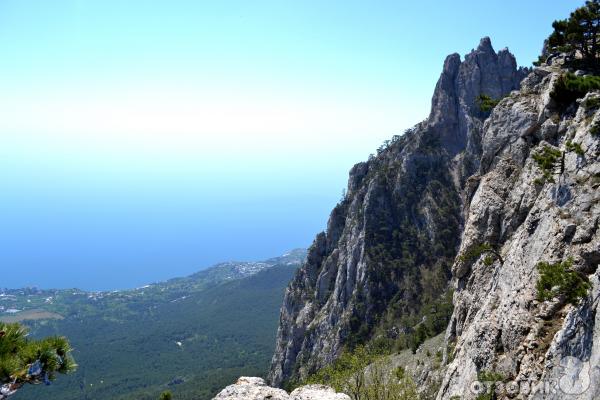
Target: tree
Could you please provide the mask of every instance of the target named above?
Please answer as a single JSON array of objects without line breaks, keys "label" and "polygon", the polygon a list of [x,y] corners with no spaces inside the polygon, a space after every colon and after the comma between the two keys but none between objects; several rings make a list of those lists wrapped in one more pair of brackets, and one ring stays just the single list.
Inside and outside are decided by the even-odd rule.
[{"label": "tree", "polygon": [[597,68],[600,57],[599,37],[600,31],[600,0],[588,0],[584,6],[576,9],[568,19],[554,21],[552,25],[554,30],[547,40],[547,51],[551,53],[554,52],[562,52],[569,53],[586,67]]},{"label": "tree", "polygon": [[11,324],[0,323],[0,400],[5,399],[15,393],[26,384],[35,384],[44,383],[48,385],[54,380],[57,374],[65,374],[74,370],[77,366],[70,354],[71,348],[66,338],[54,336],[39,340],[35,340],[27,338],[27,330],[19,324],[15,323]]},{"label": "tree", "polygon": [[172,395],[170,391],[164,391],[160,396],[159,400],[172,400]]}]

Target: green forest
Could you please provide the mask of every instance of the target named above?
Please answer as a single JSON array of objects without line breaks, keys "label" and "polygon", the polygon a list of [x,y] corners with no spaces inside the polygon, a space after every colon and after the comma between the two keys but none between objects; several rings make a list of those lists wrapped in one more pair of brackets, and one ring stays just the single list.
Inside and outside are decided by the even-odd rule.
[{"label": "green forest", "polygon": [[[23,321],[36,338],[58,335],[67,337],[73,349],[72,355],[79,366],[75,372],[59,378],[50,385],[27,385],[12,397],[16,400],[41,399],[151,399],[155,400],[165,391],[171,392],[174,399],[208,399],[242,375],[262,376],[266,374],[274,348],[280,306],[285,288],[303,257],[302,252],[294,259],[277,259],[250,276],[217,268],[184,278],[131,291],[93,294],[77,291],[54,292],[52,304],[46,302],[46,311],[61,315],[63,319],[46,319]],[[43,309],[42,300],[49,292],[30,290],[14,296],[13,305],[35,304],[37,310]]]}]

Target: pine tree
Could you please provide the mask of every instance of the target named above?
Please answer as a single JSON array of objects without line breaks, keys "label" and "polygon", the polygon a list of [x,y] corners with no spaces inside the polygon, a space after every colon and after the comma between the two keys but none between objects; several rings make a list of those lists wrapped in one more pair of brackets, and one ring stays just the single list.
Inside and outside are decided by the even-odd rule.
[{"label": "pine tree", "polygon": [[573,11],[568,19],[554,21],[552,25],[554,31],[549,37],[547,43],[547,50],[550,52],[561,52],[570,53],[586,67],[597,69],[600,61],[600,0],[588,0],[584,6]]},{"label": "pine tree", "polygon": [[162,393],[159,399],[160,400],[172,400],[172,396],[171,392],[167,391],[166,391]]},{"label": "pine tree", "polygon": [[5,399],[20,389],[26,384],[35,384],[44,383],[48,385],[54,380],[57,374],[65,374],[74,370],[77,366],[70,354],[72,350],[67,338],[54,336],[38,340],[29,339],[25,328],[19,324],[15,323],[10,324],[0,323],[0,400]]}]

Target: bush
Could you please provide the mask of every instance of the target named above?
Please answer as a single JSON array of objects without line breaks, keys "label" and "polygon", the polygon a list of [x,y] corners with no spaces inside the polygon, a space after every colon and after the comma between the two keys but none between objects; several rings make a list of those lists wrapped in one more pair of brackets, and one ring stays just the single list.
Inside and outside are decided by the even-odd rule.
[{"label": "bush", "polygon": [[539,301],[549,300],[559,296],[564,296],[568,303],[575,304],[582,298],[586,297],[588,290],[591,286],[587,277],[579,272],[571,270],[573,260],[569,259],[565,261],[553,264],[546,262],[539,262],[537,266],[540,276],[536,286],[537,290],[537,297]]},{"label": "bush", "polygon": [[561,151],[548,146],[544,146],[542,150],[532,155],[538,166],[542,171],[544,178],[550,182],[554,182],[553,175],[557,164],[562,155]]},{"label": "bush", "polygon": [[392,400],[413,400],[419,398],[414,382],[409,374],[403,367],[399,367],[394,370],[389,370],[385,359],[370,354],[363,346],[357,348],[352,352],[345,352],[332,364],[320,370],[308,379],[308,383],[326,384],[333,387],[339,392],[347,393],[353,400],[387,399]]},{"label": "bush", "polygon": [[498,382],[502,382],[505,379],[503,375],[499,373],[491,371],[483,371],[478,373],[478,381],[486,384],[486,392],[482,393],[477,396],[476,400],[492,400],[496,399],[495,387]]},{"label": "bush", "polygon": [[600,135],[600,123],[596,122],[591,125],[589,131],[591,135],[596,136]]},{"label": "bush", "polygon": [[571,73],[567,73],[560,76],[557,80],[550,96],[563,108],[571,104],[576,100],[585,96],[589,92],[595,90],[600,90],[600,76],[577,76]]},{"label": "bush", "polygon": [[592,109],[599,108],[600,106],[600,97],[589,97],[583,104],[586,109]]},{"label": "bush", "polygon": [[492,265],[495,259],[498,259],[503,264],[503,260],[499,252],[494,249],[491,245],[487,243],[482,243],[484,244],[475,245],[470,248],[461,254],[458,258],[461,261],[465,262],[469,262],[478,259],[482,254],[486,254],[486,255],[483,261],[484,265],[488,266]]},{"label": "bush", "polygon": [[537,60],[532,63],[533,65],[538,67],[544,65],[545,63],[547,58],[546,55],[542,54],[540,55],[539,55]]},{"label": "bush", "polygon": [[572,151],[576,153],[577,155],[582,156],[584,155],[584,151],[580,144],[575,142],[567,141],[566,143],[566,147],[568,151]]},{"label": "bush", "polygon": [[169,391],[165,391],[160,395],[159,400],[172,400],[172,393]]},{"label": "bush", "polygon": [[494,99],[489,96],[485,94],[480,94],[477,98],[477,104],[478,104],[481,111],[485,113],[491,112],[500,101],[502,99]]}]

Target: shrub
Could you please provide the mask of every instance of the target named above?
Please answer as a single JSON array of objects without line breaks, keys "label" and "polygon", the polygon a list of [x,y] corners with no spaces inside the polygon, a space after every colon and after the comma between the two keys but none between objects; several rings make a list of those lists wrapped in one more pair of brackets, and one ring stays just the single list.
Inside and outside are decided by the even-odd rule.
[{"label": "shrub", "polygon": [[478,259],[482,254],[487,254],[483,261],[484,265],[488,266],[492,265],[495,259],[498,259],[503,264],[503,260],[499,252],[494,249],[491,245],[487,243],[482,243],[484,244],[475,245],[470,248],[460,255],[458,258],[460,261],[467,262]]},{"label": "shrub", "polygon": [[576,153],[577,155],[582,156],[584,155],[584,151],[580,144],[575,142],[567,141],[566,143],[566,147],[568,151],[572,151]]},{"label": "shrub", "polygon": [[570,257],[568,260],[561,262],[552,264],[547,262],[539,262],[537,266],[540,276],[536,286],[537,290],[537,297],[539,301],[544,301],[563,295],[568,303],[575,304],[587,295],[588,290],[591,286],[587,277],[579,272],[571,270],[573,261]]},{"label": "shrub", "polygon": [[577,76],[571,73],[567,73],[560,76],[557,80],[550,96],[562,107],[568,106],[576,100],[585,96],[589,92],[595,90],[600,90],[600,76]]},{"label": "shrub", "polygon": [[165,391],[160,395],[159,400],[172,400],[172,393],[168,391]]},{"label": "shrub", "polygon": [[308,379],[308,383],[316,383],[325,384],[333,387],[339,392],[347,393],[353,400],[387,399],[394,400],[413,400],[419,398],[414,382],[409,374],[403,367],[399,367],[394,370],[389,370],[384,358],[376,358],[368,354],[364,347],[358,347],[353,353],[346,352],[332,364],[320,370]]},{"label": "shrub", "polygon": [[400,366],[398,366],[395,371],[395,375],[398,380],[402,380],[406,376],[406,372],[404,367]]},{"label": "shrub", "polygon": [[586,109],[592,109],[599,108],[600,106],[600,97],[589,97],[583,104]]},{"label": "shrub", "polygon": [[542,171],[544,178],[550,182],[554,182],[553,175],[555,171],[554,170],[558,162],[562,155],[561,151],[548,146],[544,146],[542,150],[532,155],[538,166]]},{"label": "shrub", "polygon": [[355,400],[387,399],[392,400],[414,400],[419,398],[416,386],[411,376],[405,373],[402,378],[398,378],[396,373],[389,373],[387,367],[383,360],[380,360],[371,365],[368,375],[368,380],[363,390],[359,392],[354,397]]},{"label": "shrub", "polygon": [[501,99],[494,99],[489,96],[485,94],[481,94],[477,97],[476,101],[479,106],[480,110],[485,113],[491,112],[495,106],[499,103]]},{"label": "shrub", "polygon": [[486,391],[478,395],[476,399],[479,400],[492,400],[496,399],[495,387],[497,382],[501,382],[505,379],[503,375],[499,373],[491,371],[483,371],[478,373],[478,381],[486,384]]},{"label": "shrub", "polygon": [[597,123],[592,123],[592,125],[590,127],[589,131],[591,135],[596,136],[600,135],[600,123],[596,122]]},{"label": "shrub", "polygon": [[544,54],[540,54],[542,55],[539,55],[537,60],[532,63],[534,66],[538,66],[538,67],[544,64],[545,64],[547,58]]}]

